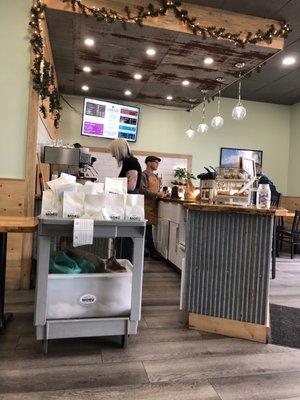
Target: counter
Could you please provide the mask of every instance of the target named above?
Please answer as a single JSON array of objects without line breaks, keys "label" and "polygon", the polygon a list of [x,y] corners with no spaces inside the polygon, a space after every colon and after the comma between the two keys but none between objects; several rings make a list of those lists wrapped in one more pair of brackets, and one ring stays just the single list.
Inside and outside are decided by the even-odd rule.
[{"label": "counter", "polygon": [[186,234],[186,248],[184,296],[184,307],[189,313],[189,324],[191,328],[263,342],[268,342],[268,298],[271,258],[273,223],[276,209],[258,209],[254,207],[243,207],[201,204],[184,204],[188,211]]}]

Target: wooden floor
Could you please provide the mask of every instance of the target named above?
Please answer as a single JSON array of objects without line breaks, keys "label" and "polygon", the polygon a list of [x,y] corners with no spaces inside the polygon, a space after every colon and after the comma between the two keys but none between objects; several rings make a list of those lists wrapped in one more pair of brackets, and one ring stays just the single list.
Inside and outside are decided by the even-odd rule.
[{"label": "wooden floor", "polygon": [[291,307],[300,308],[300,255],[296,255],[292,261],[287,255],[284,255],[277,259],[276,264],[276,279],[271,280],[270,303],[284,306]]},{"label": "wooden floor", "polygon": [[9,292],[7,296],[7,311],[13,311],[15,315],[14,319],[9,325],[4,335],[0,336],[0,400],[74,399],[113,400],[259,400],[300,400],[300,351],[292,348],[261,344],[202,333],[185,329],[185,318],[178,309],[180,281],[179,275],[167,266],[156,262],[147,262],[145,266],[142,319],[138,335],[130,337],[128,349],[120,349],[115,340],[98,338],[54,341],[50,343],[48,356],[42,355],[41,346],[35,341],[32,323],[33,299],[33,292]]},{"label": "wooden floor", "polygon": [[277,263],[276,280],[271,280],[270,295],[270,322],[271,330],[270,341],[275,344],[285,345],[300,348],[300,256],[297,256],[292,260],[286,256],[284,256],[277,259]]}]

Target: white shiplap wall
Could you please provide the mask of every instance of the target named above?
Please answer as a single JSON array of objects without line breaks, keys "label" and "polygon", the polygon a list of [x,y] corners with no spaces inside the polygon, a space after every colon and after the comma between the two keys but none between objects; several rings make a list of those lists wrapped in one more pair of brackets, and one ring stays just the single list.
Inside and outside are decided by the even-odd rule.
[{"label": "white shiplap wall", "polygon": [[[120,168],[118,168],[116,161],[111,155],[110,153],[102,152],[92,152],[92,156],[96,157],[97,161],[94,163],[94,167],[98,173],[98,182],[104,182],[105,177],[117,177],[119,173]],[[170,186],[173,179],[174,181],[174,171],[177,167],[186,168],[188,167],[188,159],[169,157],[165,156],[160,158],[162,160],[157,171],[158,175],[162,177],[162,186]],[[145,155],[135,155],[138,159],[140,163],[143,171],[146,167],[145,164]]]}]

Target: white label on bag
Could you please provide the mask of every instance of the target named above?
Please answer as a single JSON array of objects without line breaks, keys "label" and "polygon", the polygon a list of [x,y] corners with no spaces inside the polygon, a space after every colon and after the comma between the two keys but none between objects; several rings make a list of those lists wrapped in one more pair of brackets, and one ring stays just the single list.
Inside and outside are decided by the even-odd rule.
[{"label": "white label on bag", "polygon": [[80,300],[79,300],[81,304],[86,305],[94,304],[95,303],[97,299],[95,295],[89,294],[85,294],[80,297]]}]

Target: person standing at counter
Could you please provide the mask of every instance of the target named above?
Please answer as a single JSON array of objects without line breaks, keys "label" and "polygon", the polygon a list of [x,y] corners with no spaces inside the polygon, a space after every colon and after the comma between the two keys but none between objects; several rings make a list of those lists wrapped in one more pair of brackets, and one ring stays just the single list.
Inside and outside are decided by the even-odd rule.
[{"label": "person standing at counter", "polygon": [[157,199],[165,197],[164,192],[160,191],[160,183],[158,178],[155,172],[158,168],[161,158],[154,156],[147,156],[145,160],[146,168],[142,173],[141,184],[141,192],[145,197],[145,216],[147,220],[146,232],[145,241],[145,245],[150,253],[150,257],[154,259],[159,259],[160,257],[156,250],[153,239],[152,226],[157,225],[158,213],[158,206]]},{"label": "person standing at counter", "polygon": [[108,148],[114,158],[117,160],[118,166],[122,168],[119,174],[119,177],[127,177],[127,190],[129,194],[136,194],[140,193],[140,186],[142,170],[140,165],[138,159],[132,155],[130,148],[127,142],[123,139],[115,139],[109,146]]},{"label": "person standing at counter", "polygon": [[[127,142],[123,139],[115,139],[109,146],[108,148],[112,155],[117,161],[119,167],[122,167],[118,177],[127,178],[127,192],[130,194],[140,194],[140,189],[142,170],[138,160],[132,154],[129,146]],[[118,244],[120,248],[119,249],[119,254],[122,259],[127,259],[132,262],[133,258],[133,243],[132,238],[122,238]]]},{"label": "person standing at counter", "polygon": [[256,176],[258,181],[258,184],[268,184],[270,188],[271,194],[271,203],[274,203],[279,196],[279,192],[277,191],[276,187],[272,181],[265,175],[263,174],[261,165],[257,163],[255,163],[256,172]]}]

